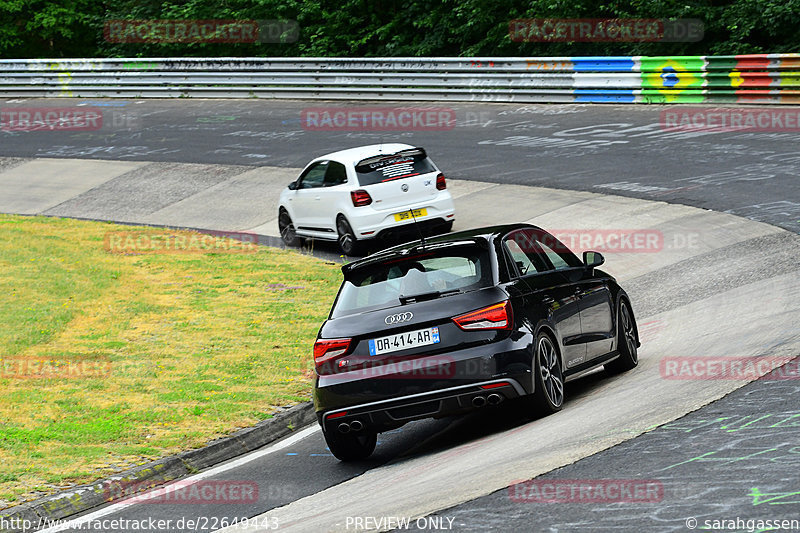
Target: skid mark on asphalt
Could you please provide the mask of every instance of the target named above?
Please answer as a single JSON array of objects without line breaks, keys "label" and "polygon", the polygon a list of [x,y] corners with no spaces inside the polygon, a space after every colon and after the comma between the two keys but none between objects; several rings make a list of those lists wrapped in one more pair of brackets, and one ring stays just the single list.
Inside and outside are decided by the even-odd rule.
[{"label": "skid mark on asphalt", "polygon": [[[796,505],[800,504],[800,485],[796,471],[800,464],[800,414],[795,401],[800,393],[800,380],[761,379],[744,387],[719,400],[681,418],[604,451],[536,478],[539,483],[529,486],[521,483],[431,515],[455,519],[452,531],[529,530],[536,523],[535,530],[552,532],[629,530],[644,531],[686,531],[687,520],[693,518],[699,522],[698,529],[707,529],[706,520],[713,528],[714,520],[743,518],[749,520],[799,519]],[[661,497],[655,502],[579,502],[556,498],[553,502],[542,502],[542,493],[529,489],[549,487],[559,483],[596,482],[601,479],[657,480],[664,488]]]}]

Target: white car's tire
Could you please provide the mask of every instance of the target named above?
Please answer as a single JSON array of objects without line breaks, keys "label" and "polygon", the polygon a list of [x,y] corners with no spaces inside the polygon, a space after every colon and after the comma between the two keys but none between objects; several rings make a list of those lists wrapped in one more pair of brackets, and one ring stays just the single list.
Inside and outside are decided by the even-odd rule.
[{"label": "white car's tire", "polygon": [[296,230],[292,220],[288,213],[285,209],[281,208],[279,211],[278,220],[278,225],[281,238],[286,245],[292,247],[298,246],[302,244],[302,239],[296,235]]},{"label": "white car's tire", "polygon": [[341,251],[344,255],[350,256],[357,255],[360,248],[360,244],[352,228],[347,220],[342,214],[337,217],[336,225],[338,238],[338,244]]}]

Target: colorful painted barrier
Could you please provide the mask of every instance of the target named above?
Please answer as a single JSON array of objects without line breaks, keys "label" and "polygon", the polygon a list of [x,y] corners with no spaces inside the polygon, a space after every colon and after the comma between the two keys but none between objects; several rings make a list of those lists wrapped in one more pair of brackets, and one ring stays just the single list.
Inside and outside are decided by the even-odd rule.
[{"label": "colorful painted barrier", "polygon": [[267,98],[424,101],[658,103],[753,103],[800,104],[800,54],[754,54],[730,56],[648,56],[445,58],[177,58],[0,60],[0,97],[144,97]]}]

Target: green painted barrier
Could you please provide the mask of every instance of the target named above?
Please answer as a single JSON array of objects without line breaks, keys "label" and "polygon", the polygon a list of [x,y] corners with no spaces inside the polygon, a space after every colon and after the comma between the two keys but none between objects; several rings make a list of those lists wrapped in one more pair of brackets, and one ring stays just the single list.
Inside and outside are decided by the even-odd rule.
[{"label": "green painted barrier", "polygon": [[640,68],[642,72],[663,72],[665,71],[692,72],[705,71],[706,61],[704,56],[648,56],[639,58]]}]

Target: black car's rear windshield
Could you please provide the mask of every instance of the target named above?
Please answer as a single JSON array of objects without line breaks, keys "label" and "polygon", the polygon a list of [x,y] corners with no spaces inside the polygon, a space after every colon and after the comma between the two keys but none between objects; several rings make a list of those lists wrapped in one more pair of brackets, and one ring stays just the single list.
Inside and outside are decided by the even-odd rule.
[{"label": "black car's rear windshield", "polygon": [[343,283],[330,317],[335,318],[367,311],[399,306],[412,302],[445,297],[449,295],[485,287],[491,284],[491,269],[488,251],[477,245],[467,245],[432,251],[421,251],[405,257],[388,259],[384,262],[365,266],[352,270]]},{"label": "black car's rear windshield", "polygon": [[436,167],[428,157],[423,149],[408,149],[389,156],[376,156],[360,161],[356,166],[359,184],[364,186],[382,182],[405,178],[437,171]]}]

